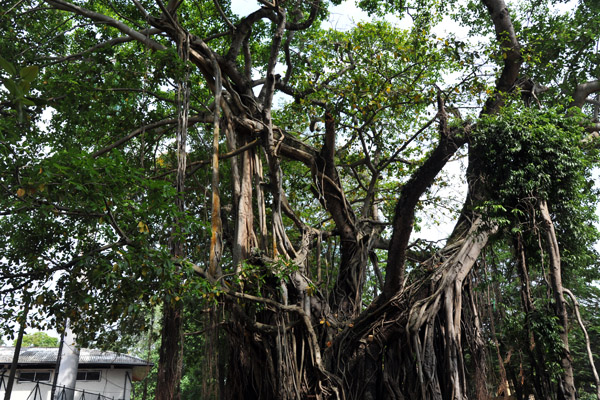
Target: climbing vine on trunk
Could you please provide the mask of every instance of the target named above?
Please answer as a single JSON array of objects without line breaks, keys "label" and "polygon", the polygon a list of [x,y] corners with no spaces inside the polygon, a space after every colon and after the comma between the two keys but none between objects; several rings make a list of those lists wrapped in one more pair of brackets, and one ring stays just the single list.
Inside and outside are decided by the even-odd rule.
[{"label": "climbing vine on trunk", "polygon": [[[328,10],[340,1],[261,0],[247,12],[234,11],[235,1],[13,0],[2,12],[2,56],[0,60],[0,216],[1,318],[8,333],[22,303],[33,306],[25,321],[38,328],[70,318],[81,342],[108,347],[147,331],[147,315],[163,309],[156,398],[169,399],[207,397],[233,399],[463,399],[513,395],[520,399],[573,399],[599,381],[577,362],[582,351],[593,365],[597,325],[579,333],[576,327],[599,323],[592,306],[599,292],[588,284],[597,278],[597,254],[589,247],[598,236],[592,224],[596,202],[591,173],[597,164],[598,59],[594,52],[600,11],[592,2],[580,1],[572,14],[560,14],[551,0],[506,5],[505,0],[457,1],[410,0],[403,2],[364,0],[357,4],[369,13],[407,18],[406,29],[376,18],[344,29],[324,28]],[[420,230],[447,217],[456,219],[454,230],[441,241]],[[471,31],[477,41],[435,29],[447,16]],[[466,187],[466,198],[448,199],[448,188]],[[574,314],[566,298],[579,305]],[[456,170],[464,179],[448,177]]]}]

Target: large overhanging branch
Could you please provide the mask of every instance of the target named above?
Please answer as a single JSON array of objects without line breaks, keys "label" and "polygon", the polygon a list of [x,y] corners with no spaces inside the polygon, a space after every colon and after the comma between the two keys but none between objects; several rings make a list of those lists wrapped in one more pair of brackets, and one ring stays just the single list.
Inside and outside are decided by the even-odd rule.
[{"label": "large overhanging branch", "polygon": [[312,25],[315,20],[319,10],[321,6],[321,0],[314,0],[311,4],[311,8],[310,13],[308,17],[305,21],[299,23],[295,22],[287,22],[285,28],[289,31],[293,31],[304,30],[308,28]]},{"label": "large overhanging branch", "polygon": [[588,96],[593,93],[600,92],[600,80],[593,81],[587,82],[577,85],[577,86],[573,95],[573,101],[571,104],[572,107],[582,107],[588,100]]},{"label": "large overhanging branch", "polygon": [[225,57],[228,60],[235,60],[239,54],[244,41],[250,33],[253,25],[258,21],[265,18],[273,12],[265,8],[261,8],[241,20],[235,27],[231,45]]},{"label": "large overhanging branch", "polygon": [[148,47],[155,50],[166,50],[165,46],[151,39],[146,35],[133,29],[121,21],[115,19],[94,11],[89,10],[66,1],[62,0],[44,0],[49,4],[58,9],[71,12],[90,19],[96,22],[106,24],[114,27],[123,33],[144,44]]},{"label": "large overhanging branch", "polygon": [[[49,65],[57,64],[62,62],[71,60],[79,58],[84,56],[85,54],[90,53],[105,47],[109,47],[114,46],[118,44],[126,43],[137,39],[131,36],[126,35],[101,42],[78,53],[72,54],[67,56],[51,58]],[[141,31],[142,35],[148,36],[153,34],[160,33],[160,29],[152,28]]]}]

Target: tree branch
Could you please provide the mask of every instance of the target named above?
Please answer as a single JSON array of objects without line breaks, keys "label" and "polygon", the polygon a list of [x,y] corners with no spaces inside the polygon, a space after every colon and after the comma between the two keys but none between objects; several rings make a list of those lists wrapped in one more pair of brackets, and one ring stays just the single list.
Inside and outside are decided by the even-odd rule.
[{"label": "tree branch", "polygon": [[413,229],[416,204],[421,196],[431,185],[436,177],[451,157],[466,141],[466,134],[462,130],[467,130],[468,126],[457,130],[451,131],[448,136],[442,136],[438,145],[429,157],[402,188],[399,195],[399,199],[396,205],[393,223],[393,232],[388,251],[388,260],[384,293],[385,298],[390,298],[402,287],[407,251],[407,246]]},{"label": "tree branch", "polygon": [[486,7],[494,25],[497,39],[499,43],[499,47],[503,53],[504,65],[502,72],[496,83],[495,89],[492,95],[486,102],[482,113],[491,114],[497,112],[504,105],[505,101],[504,97],[511,89],[517,80],[522,60],[519,43],[511,20],[509,12],[504,0],[481,0]]},{"label": "tree branch", "polygon": [[[115,38],[99,43],[81,52],[58,58],[52,58],[50,65],[59,63],[73,59],[81,57],[86,54],[102,48],[107,46],[111,46],[132,41],[136,39],[129,35]],[[159,29],[153,28],[139,32],[147,36],[161,32]]]},{"label": "tree branch", "polygon": [[594,81],[587,82],[580,84],[578,84],[573,94],[573,102],[569,105],[572,107],[582,107],[585,103],[587,101],[587,97],[591,94],[600,91],[600,80],[596,80]]},{"label": "tree branch", "polygon": [[107,16],[81,7],[63,0],[43,0],[58,9],[71,12],[88,18],[94,21],[103,23],[112,26],[136,40],[144,44],[148,47],[155,50],[166,50],[166,47],[159,43],[151,39],[147,36],[133,29],[122,22]]},{"label": "tree branch", "polygon": [[[159,121],[143,126],[133,131],[128,135],[105,147],[97,151],[91,155],[94,159],[104,154],[125,143],[149,129],[153,129],[161,126],[168,125],[177,124],[178,119],[166,119]],[[211,122],[210,116],[193,116],[188,118],[188,126],[192,125],[199,122]]]}]

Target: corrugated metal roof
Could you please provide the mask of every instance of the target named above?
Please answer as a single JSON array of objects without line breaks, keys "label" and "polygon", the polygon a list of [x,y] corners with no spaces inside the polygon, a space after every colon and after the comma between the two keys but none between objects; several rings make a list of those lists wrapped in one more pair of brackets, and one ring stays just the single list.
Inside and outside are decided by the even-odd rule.
[{"label": "corrugated metal roof", "polygon": [[[81,349],[80,352],[79,364],[93,364],[142,366],[149,365],[145,360],[134,356],[114,352],[91,349]],[[23,347],[20,352],[18,364],[46,364],[55,365],[57,360],[58,348],[28,347]],[[10,347],[0,346],[0,364],[11,364],[13,359],[15,347]]]}]

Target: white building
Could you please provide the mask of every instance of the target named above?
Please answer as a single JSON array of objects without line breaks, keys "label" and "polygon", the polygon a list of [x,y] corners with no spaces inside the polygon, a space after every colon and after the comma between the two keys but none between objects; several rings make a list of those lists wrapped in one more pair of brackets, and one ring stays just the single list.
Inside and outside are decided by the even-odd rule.
[{"label": "white building", "polygon": [[[136,357],[124,354],[88,349],[81,349],[80,354],[74,400],[131,400],[132,381],[143,380],[152,366],[146,361]],[[58,353],[58,348],[25,347],[21,349],[11,396],[11,400],[50,400]],[[0,399],[4,398],[9,375],[14,353],[14,347],[0,347]],[[61,388],[57,387],[55,391],[55,398],[61,394]]]}]

